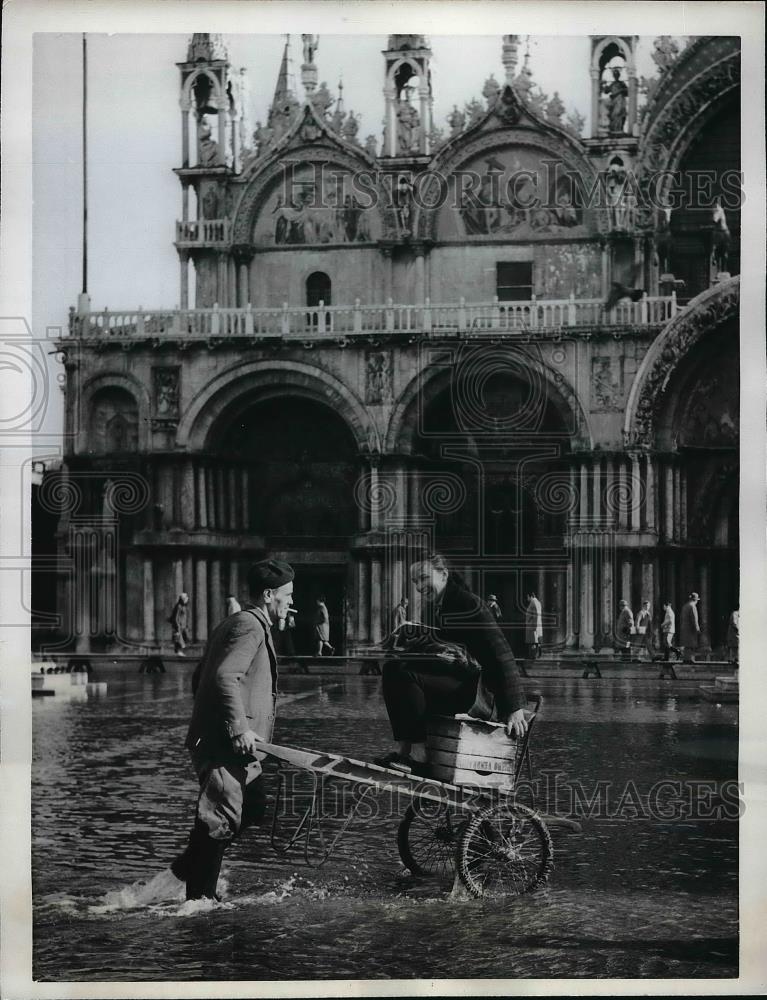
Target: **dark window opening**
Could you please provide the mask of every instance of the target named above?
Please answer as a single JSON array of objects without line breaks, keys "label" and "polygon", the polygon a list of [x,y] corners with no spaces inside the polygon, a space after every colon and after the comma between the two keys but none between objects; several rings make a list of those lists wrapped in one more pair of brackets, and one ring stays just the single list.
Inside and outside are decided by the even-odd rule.
[{"label": "dark window opening", "polygon": [[331,281],[327,274],[320,272],[314,272],[308,278],[306,282],[306,287],[307,307],[318,307],[321,301],[326,306],[331,305]]},{"label": "dark window opening", "polygon": [[497,274],[496,285],[498,301],[531,301],[533,291],[532,262],[499,262],[496,266]]}]

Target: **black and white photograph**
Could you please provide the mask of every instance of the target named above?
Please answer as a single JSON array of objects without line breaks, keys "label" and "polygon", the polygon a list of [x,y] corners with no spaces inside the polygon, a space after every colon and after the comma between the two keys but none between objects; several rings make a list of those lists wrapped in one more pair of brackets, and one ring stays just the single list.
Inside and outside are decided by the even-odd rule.
[{"label": "black and white photograph", "polygon": [[760,4],[281,4],[69,5],[31,1],[5,16],[3,130],[0,585],[3,766],[2,997],[181,996],[203,984],[211,996],[494,993],[723,993],[765,988],[764,741],[763,605],[765,600],[764,13]]}]

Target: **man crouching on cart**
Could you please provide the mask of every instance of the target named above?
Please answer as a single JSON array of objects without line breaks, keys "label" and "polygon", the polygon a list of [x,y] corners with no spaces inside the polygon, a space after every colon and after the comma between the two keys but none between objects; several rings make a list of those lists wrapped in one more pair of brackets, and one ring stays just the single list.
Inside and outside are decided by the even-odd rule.
[{"label": "man crouching on cart", "polygon": [[186,883],[186,899],[214,898],[224,851],[236,835],[264,818],[266,802],[261,765],[255,758],[260,740],[271,740],[275,717],[277,662],[271,632],[271,621],[285,618],[291,605],[294,571],[288,563],[274,558],[254,564],[248,574],[248,586],[253,604],[225,618],[211,635],[193,681],[195,700],[186,742],[200,786],[194,825],[186,848],[170,866],[175,876]]},{"label": "man crouching on cart", "polygon": [[[416,774],[427,775],[426,726],[429,716],[467,713],[479,719],[504,722],[509,736],[522,737],[528,726],[523,711],[526,700],[513,654],[493,614],[477,595],[472,593],[461,578],[449,569],[444,557],[435,553],[410,565],[411,579],[424,601],[424,621],[436,627],[436,650],[435,655],[388,660],[383,668],[383,694],[398,749],[375,762],[383,766],[406,764]],[[438,643],[451,644],[448,650],[440,652]]]}]

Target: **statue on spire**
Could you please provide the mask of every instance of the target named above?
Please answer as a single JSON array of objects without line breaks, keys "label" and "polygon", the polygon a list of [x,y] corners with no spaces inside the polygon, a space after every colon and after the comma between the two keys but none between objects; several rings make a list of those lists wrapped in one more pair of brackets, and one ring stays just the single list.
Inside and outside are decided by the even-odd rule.
[{"label": "statue on spire", "polygon": [[314,58],[319,42],[319,36],[310,34],[302,34],[304,62],[305,65],[314,65]]}]

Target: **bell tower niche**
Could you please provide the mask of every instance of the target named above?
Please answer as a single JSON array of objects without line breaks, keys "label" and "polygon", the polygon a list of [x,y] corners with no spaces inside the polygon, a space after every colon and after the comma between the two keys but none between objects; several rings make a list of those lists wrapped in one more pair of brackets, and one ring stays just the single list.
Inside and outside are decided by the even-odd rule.
[{"label": "bell tower niche", "polygon": [[217,34],[194,34],[189,42],[186,61],[178,64],[180,72],[180,103],[182,131],[181,167],[175,171],[182,184],[182,214],[177,226],[176,245],[180,261],[180,303],[182,309],[190,308],[190,262],[193,267],[195,308],[234,304],[229,273],[232,266],[227,255],[229,244],[228,179],[240,169],[243,150],[243,135],[246,125],[244,103],[247,92],[247,82],[243,73],[233,71],[222,36]]},{"label": "bell tower niche", "polygon": [[385,61],[385,114],[383,155],[389,157],[410,157],[429,154],[432,128],[432,99],[430,66],[431,52],[422,35],[389,35],[388,48],[383,53]]},{"label": "bell tower niche", "polygon": [[636,49],[639,36],[591,36],[591,75],[592,91],[591,114],[591,134],[593,138],[635,136],[637,129],[637,92]]}]

